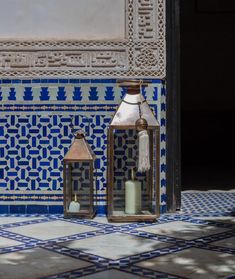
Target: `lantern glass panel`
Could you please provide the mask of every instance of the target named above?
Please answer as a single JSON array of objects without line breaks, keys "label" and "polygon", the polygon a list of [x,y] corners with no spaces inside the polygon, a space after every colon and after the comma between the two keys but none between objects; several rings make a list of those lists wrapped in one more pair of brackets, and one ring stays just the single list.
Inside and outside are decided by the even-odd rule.
[{"label": "lantern glass panel", "polygon": [[[158,166],[157,158],[158,134],[156,129],[149,129],[148,131],[150,143],[149,147],[150,149],[150,159],[151,167],[149,171],[143,173],[137,172],[138,156],[138,133],[135,128],[130,128],[126,129],[111,129],[111,137],[113,137],[113,142],[114,146],[113,151],[113,160],[111,172],[113,172],[113,183],[111,181],[111,188],[113,184],[112,196],[111,214],[115,221],[115,216],[125,217],[137,215],[140,216],[149,216],[158,214],[158,210],[157,208],[159,205],[157,188],[159,179],[157,166]],[[135,176],[134,178],[136,187],[132,193],[132,188],[128,194],[128,181],[132,179],[131,174],[133,168]],[[137,206],[135,212],[128,212],[129,209],[133,208],[133,198],[135,203],[141,203],[141,206]]]},{"label": "lantern glass panel", "polygon": [[[93,162],[78,162],[66,163],[65,166],[65,211],[67,216],[72,215],[77,216],[75,215],[80,215],[91,214],[94,212],[93,197],[93,189],[94,185],[93,178]],[[80,204],[80,209],[78,213],[70,212],[69,207],[72,201],[76,201]]]},{"label": "lantern glass panel", "polygon": [[78,162],[72,164],[72,176],[71,174],[72,182],[72,188],[74,192],[72,195],[73,197],[76,193],[77,194],[77,198],[79,203],[80,203],[80,211],[84,210],[89,211],[90,203],[90,178],[91,180],[90,171],[90,163],[86,162]]}]

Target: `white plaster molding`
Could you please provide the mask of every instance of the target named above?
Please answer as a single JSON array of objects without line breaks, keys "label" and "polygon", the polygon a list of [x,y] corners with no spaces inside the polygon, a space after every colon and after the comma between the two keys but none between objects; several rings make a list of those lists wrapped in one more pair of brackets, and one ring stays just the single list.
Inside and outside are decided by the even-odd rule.
[{"label": "white plaster molding", "polygon": [[1,9],[0,10],[0,39],[12,38],[17,39],[50,40],[53,38],[64,40],[70,40],[75,38],[78,40],[118,40],[125,38],[125,0],[39,0],[35,1],[29,0],[0,0]]},{"label": "white plaster molding", "polygon": [[165,78],[165,60],[166,55],[165,44],[165,0],[126,0],[125,19],[126,33],[125,39],[117,40],[92,40],[82,41],[75,38],[70,40],[24,40],[0,39],[0,77],[5,78],[61,77],[98,78],[137,77],[144,77]]}]

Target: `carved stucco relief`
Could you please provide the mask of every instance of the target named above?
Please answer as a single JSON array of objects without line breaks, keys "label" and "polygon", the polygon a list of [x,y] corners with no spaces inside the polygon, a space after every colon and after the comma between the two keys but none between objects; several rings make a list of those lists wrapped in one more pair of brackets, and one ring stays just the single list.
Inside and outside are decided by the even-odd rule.
[{"label": "carved stucco relief", "polygon": [[115,78],[118,77],[145,77],[164,78],[165,76],[165,8],[165,0],[126,0],[126,37],[122,40],[117,40],[105,41],[99,40],[95,41],[91,40],[83,41],[75,40],[24,40],[0,39],[0,76],[5,78],[20,77],[30,78],[35,77],[82,77],[80,78],[105,77]]}]

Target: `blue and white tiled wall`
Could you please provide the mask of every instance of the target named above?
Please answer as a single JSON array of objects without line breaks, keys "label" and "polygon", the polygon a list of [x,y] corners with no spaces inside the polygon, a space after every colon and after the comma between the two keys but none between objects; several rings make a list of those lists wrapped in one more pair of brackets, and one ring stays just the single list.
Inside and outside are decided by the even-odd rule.
[{"label": "blue and white tiled wall", "polygon": [[[115,80],[110,79],[106,80],[47,79],[20,80],[0,80],[0,209],[0,213],[63,213],[63,199],[62,160],[72,141],[71,122],[77,130],[81,128],[85,130],[89,141],[97,156],[96,166],[98,170],[97,174],[96,197],[98,213],[103,214],[106,209],[106,162],[107,128],[117,107],[125,93],[125,89],[119,88]],[[158,119],[161,124],[160,176],[161,194],[161,210],[165,212],[166,202],[166,183],[165,174],[166,168],[165,159],[166,153],[165,144],[166,138],[165,131],[166,121],[165,112],[166,108],[165,99],[165,88],[163,80],[154,79],[150,85],[141,91],[155,112]]]}]

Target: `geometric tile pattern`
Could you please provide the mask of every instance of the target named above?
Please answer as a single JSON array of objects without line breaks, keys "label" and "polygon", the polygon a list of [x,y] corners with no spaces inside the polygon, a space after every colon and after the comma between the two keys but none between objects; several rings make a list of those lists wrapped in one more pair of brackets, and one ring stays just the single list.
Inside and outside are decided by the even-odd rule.
[{"label": "geometric tile pattern", "polygon": [[182,192],[182,205],[181,209],[184,213],[193,214],[197,215],[197,214],[206,216],[217,215],[217,214],[230,215],[232,211],[235,215],[235,190],[227,191],[219,191],[213,190],[211,191],[186,191]]},{"label": "geometric tile pattern", "polygon": [[[116,80],[110,79],[106,80],[50,79],[36,80],[0,80],[0,99],[1,103],[0,110],[0,212],[23,213],[56,213],[59,206],[61,211],[63,198],[62,191],[63,187],[62,172],[62,160],[72,141],[72,129],[84,129],[89,143],[96,154],[96,186],[97,194],[95,198],[99,213],[103,212],[106,204],[106,163],[107,128],[117,107],[125,93],[125,89],[118,87]],[[161,206],[166,204],[166,184],[165,173],[166,169],[165,158],[166,154],[165,143],[166,139],[165,127],[166,123],[165,114],[166,109],[164,81],[156,79],[147,87],[142,87],[142,93],[149,103],[161,125],[160,146],[160,164]]]},{"label": "geometric tile pattern", "polygon": [[[129,279],[148,278],[176,279],[181,278],[233,278],[235,274],[235,247],[228,245],[235,236],[235,217],[228,218],[223,221],[223,211],[220,216],[218,212],[216,217],[210,216],[209,221],[202,217],[186,214],[162,214],[155,224],[146,222],[116,224],[108,223],[105,217],[97,217],[92,220],[70,219],[63,219],[63,215],[40,215],[30,216],[10,215],[3,215],[0,227],[0,237],[2,241],[6,240],[6,245],[2,244],[0,251],[0,277],[7,273],[8,278],[15,278],[16,268],[9,268],[9,261],[18,266],[17,278],[28,278],[29,274],[34,277],[29,278],[59,279],[72,278],[110,278],[125,278]],[[176,222],[181,223],[180,234],[172,232],[172,228],[177,227]],[[43,269],[33,265],[36,260]],[[55,262],[60,266],[59,271],[55,266]],[[26,259],[28,264],[22,266]],[[12,222],[8,221],[12,217]],[[33,231],[38,232],[33,235]]]},{"label": "geometric tile pattern", "polygon": [[[84,128],[87,122],[92,123],[91,127],[88,126],[86,130],[91,134],[90,143],[97,153],[100,153],[101,143],[104,147],[104,141],[99,140],[100,144],[95,146],[97,135],[93,134],[93,128],[99,128],[94,124],[99,121],[101,127],[105,129],[110,119],[100,116],[90,115],[89,118],[83,119],[83,116],[75,115],[45,115],[47,116],[39,115],[5,115],[1,122],[0,143],[1,157],[1,188],[9,191],[16,190],[45,190],[50,191],[55,190],[62,190],[63,185],[62,174],[63,169],[62,165],[62,161],[73,139],[71,128],[71,121],[74,120],[74,129]],[[104,171],[103,166],[100,165],[101,171]],[[99,163],[103,162],[100,159]]]}]

